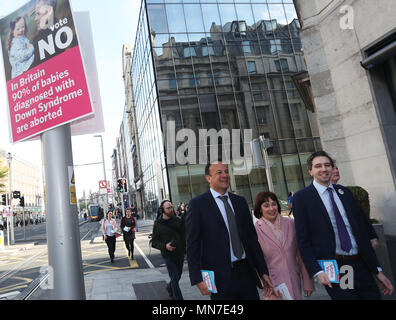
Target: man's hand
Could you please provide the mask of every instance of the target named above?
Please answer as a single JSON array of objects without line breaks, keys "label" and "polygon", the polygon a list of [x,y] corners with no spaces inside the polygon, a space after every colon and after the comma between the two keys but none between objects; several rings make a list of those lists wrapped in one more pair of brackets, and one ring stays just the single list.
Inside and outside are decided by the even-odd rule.
[{"label": "man's hand", "polygon": [[200,291],[202,295],[210,295],[211,293],[208,289],[205,283],[203,281],[201,282],[196,285]]},{"label": "man's hand", "polygon": [[171,252],[175,250],[177,248],[172,246],[171,245],[172,242],[170,242],[166,244],[166,249]]},{"label": "man's hand", "polygon": [[104,235],[104,241],[108,240],[107,239],[107,235]]},{"label": "man's hand", "polygon": [[386,295],[391,295],[393,291],[393,286],[389,279],[385,276],[383,272],[379,272],[377,275],[377,277],[380,282],[380,289],[381,289],[383,294]]},{"label": "man's hand", "polygon": [[273,295],[279,298],[282,298],[282,296],[280,292],[274,288],[274,287],[268,275],[264,274],[261,278],[262,283],[263,287],[262,292],[264,296],[265,297],[267,298]]},{"label": "man's hand", "polygon": [[331,289],[332,287],[327,274],[324,272],[322,272],[317,275],[317,278],[319,284],[320,284],[329,286]]},{"label": "man's hand", "polygon": [[372,239],[370,240],[371,242],[371,246],[372,244],[373,249],[377,249],[379,246],[379,242],[377,238]]}]

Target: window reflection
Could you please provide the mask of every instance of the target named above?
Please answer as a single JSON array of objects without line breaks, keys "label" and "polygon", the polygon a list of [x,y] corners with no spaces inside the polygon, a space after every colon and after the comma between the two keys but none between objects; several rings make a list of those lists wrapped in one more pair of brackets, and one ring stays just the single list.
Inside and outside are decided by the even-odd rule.
[{"label": "window reflection", "polygon": [[[307,184],[309,180],[301,166],[307,154],[321,147],[315,114],[306,110],[293,83],[291,75],[305,70],[305,64],[301,53],[300,28],[292,1],[240,0],[184,0],[147,0],[151,31],[146,31],[142,19],[136,41],[132,71],[139,136],[141,140],[142,160],[145,176],[147,210],[153,210],[168,188],[160,184],[154,163],[159,154],[154,146],[162,143],[160,139],[151,139],[150,135],[156,132],[156,123],[161,119],[163,129],[169,121],[175,121],[176,129],[189,128],[196,131],[201,128],[218,130],[222,129],[251,128],[256,139],[260,134],[271,139],[275,146],[269,151],[275,189],[285,199],[288,190],[295,190]],[[169,184],[173,202],[187,201],[193,196],[206,191],[207,185],[204,179],[202,165],[168,165]],[[267,188],[265,170],[257,168],[246,176],[233,176],[232,189],[246,197],[251,205],[257,192]],[[147,68],[152,54],[157,78],[154,79],[153,68]],[[166,163],[163,157],[159,163]],[[150,52],[150,41],[153,45]]]}]

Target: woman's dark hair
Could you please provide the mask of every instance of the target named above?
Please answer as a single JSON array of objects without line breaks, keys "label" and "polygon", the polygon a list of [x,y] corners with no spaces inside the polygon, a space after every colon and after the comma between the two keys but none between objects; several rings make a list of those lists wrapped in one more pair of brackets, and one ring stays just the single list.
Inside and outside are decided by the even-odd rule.
[{"label": "woman's dark hair", "polygon": [[334,162],[332,158],[324,151],[319,151],[312,153],[308,158],[307,160],[307,164],[308,170],[312,170],[312,163],[314,158],[319,157],[326,157],[328,158],[330,162],[332,167],[334,167]]},{"label": "woman's dark hair", "polygon": [[278,208],[278,212],[281,213],[281,207],[277,197],[275,193],[268,191],[264,192],[260,192],[256,197],[255,203],[254,206],[254,216],[258,219],[260,219],[262,216],[261,210],[261,206],[264,202],[268,202],[270,198],[271,199],[275,202],[277,203]]}]

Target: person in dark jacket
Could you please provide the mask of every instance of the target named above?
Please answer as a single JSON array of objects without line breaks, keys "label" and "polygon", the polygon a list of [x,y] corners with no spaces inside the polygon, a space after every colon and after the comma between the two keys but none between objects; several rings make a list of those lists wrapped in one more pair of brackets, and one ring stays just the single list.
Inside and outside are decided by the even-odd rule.
[{"label": "person in dark jacket", "polygon": [[167,291],[174,300],[184,300],[179,285],[179,281],[181,277],[183,268],[184,258],[186,247],[184,225],[181,219],[175,215],[174,209],[172,204],[169,200],[165,200],[160,204],[159,211],[160,215],[153,225],[152,242],[152,247],[160,250],[161,254],[165,261],[170,278],[170,282],[167,287]]},{"label": "person in dark jacket", "polygon": [[134,257],[134,245],[135,233],[136,221],[134,217],[132,216],[132,212],[130,208],[128,208],[126,212],[126,217],[122,217],[120,224],[120,227],[123,233],[123,237],[126,247],[128,251],[128,255],[133,261]]}]

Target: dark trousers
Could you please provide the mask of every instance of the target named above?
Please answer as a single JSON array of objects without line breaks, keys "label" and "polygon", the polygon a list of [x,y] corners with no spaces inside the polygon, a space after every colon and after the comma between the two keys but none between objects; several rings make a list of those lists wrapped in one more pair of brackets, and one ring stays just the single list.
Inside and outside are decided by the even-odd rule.
[{"label": "dark trousers", "polygon": [[130,255],[133,260],[134,252],[134,240],[133,238],[129,239],[126,239],[124,238],[125,245],[127,249],[131,254]]},{"label": "dark trousers", "polygon": [[255,280],[255,275],[251,274],[253,272],[248,263],[246,259],[245,261],[237,266],[233,267],[232,272],[232,276],[227,289],[223,292],[220,292],[216,294],[212,293],[211,296],[211,300],[258,300],[260,299],[258,291]]},{"label": "dark trousers", "polygon": [[[339,269],[344,265],[348,265],[352,267],[353,273],[353,289],[342,289],[338,283],[332,283],[332,289],[325,285],[325,288],[332,300],[381,300],[381,295],[373,275],[370,271],[367,266],[361,258],[354,261],[348,261],[348,262],[339,260],[337,261]],[[343,276],[349,275],[349,273],[341,274],[340,272],[341,283]]]},{"label": "dark trousers", "polygon": [[105,241],[108,247],[108,251],[109,255],[112,260],[114,259],[114,254],[116,247],[116,240],[115,236],[107,236],[107,237]]},{"label": "dark trousers", "polygon": [[162,255],[165,261],[167,269],[169,274],[170,280],[169,286],[172,292],[174,301],[175,300],[183,300],[183,298],[179,285],[179,281],[181,277],[183,269],[184,257],[184,255],[174,255],[164,254]]}]

